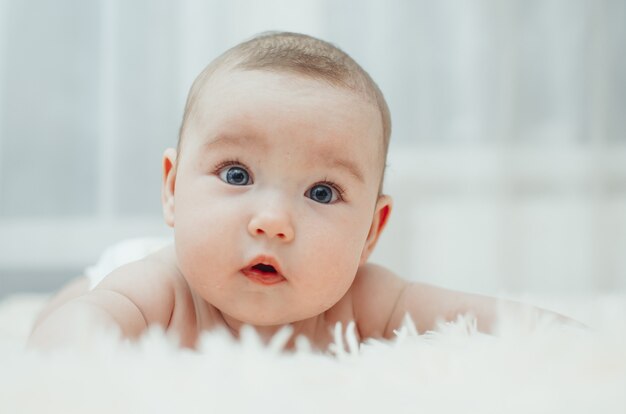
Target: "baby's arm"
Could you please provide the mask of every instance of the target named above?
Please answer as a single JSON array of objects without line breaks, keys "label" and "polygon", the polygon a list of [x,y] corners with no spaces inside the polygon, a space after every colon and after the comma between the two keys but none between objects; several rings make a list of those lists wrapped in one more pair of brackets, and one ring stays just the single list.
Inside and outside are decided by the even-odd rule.
[{"label": "baby's arm", "polygon": [[37,322],[29,339],[29,346],[40,348],[48,348],[76,344],[88,341],[97,333],[104,331],[114,331],[119,335],[129,338],[138,337],[148,326],[155,323],[167,327],[174,308],[175,296],[172,278],[166,270],[169,266],[158,258],[158,254],[120,267],[105,278],[95,289],[68,301],[51,312],[48,316]]},{"label": "baby's arm", "polygon": [[512,301],[485,296],[454,291],[426,284],[406,281],[384,268],[376,265],[367,264],[359,270],[352,289],[354,314],[362,336],[392,338],[394,330],[401,326],[405,314],[409,314],[420,333],[434,329],[440,320],[448,321],[455,320],[457,316],[469,313],[476,317],[478,330],[489,333],[493,330],[498,311],[504,308],[516,312],[537,311],[541,314],[548,314],[561,321],[577,323],[560,315]]}]

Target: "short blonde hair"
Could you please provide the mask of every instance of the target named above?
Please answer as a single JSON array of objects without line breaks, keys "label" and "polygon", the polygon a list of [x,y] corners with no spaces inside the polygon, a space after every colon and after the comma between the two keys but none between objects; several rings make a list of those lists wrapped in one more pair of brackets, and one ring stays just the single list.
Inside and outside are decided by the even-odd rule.
[{"label": "short blonde hair", "polygon": [[179,150],[187,122],[194,110],[197,98],[206,82],[218,69],[269,70],[292,72],[359,93],[374,104],[380,112],[382,124],[382,147],[383,163],[386,159],[391,132],[391,120],[388,106],[382,93],[377,85],[365,70],[346,53],[330,43],[307,35],[287,32],[265,32],[229,49],[213,61],[200,73],[191,86],[187,99],[179,136],[178,146]]}]

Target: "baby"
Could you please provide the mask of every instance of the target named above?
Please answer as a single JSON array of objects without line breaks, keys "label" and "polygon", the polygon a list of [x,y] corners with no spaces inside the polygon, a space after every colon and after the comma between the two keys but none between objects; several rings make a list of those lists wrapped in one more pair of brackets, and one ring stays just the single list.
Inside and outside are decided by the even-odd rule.
[{"label": "baby", "polygon": [[367,73],[349,56],[329,43],[298,33],[268,33],[233,47],[215,60],[194,81],[187,100],[177,148],[166,149],[163,158],[162,205],[165,222],[174,230],[174,244],[115,270],[90,291],[84,279],[65,289],[42,313],[29,340],[30,345],[45,348],[68,344],[103,328],[116,328],[123,337],[136,338],[154,323],[179,336],[182,346],[193,348],[201,332],[224,326],[236,337],[244,324],[253,326],[263,338],[268,338],[286,324],[294,328],[289,347],[300,334],[321,350],[332,341],[332,326],[355,321],[359,338],[391,338],[407,312],[421,332],[431,329],[439,319],[449,320],[467,312],[476,315],[479,330],[490,331],[496,312],[496,299],[455,292],[401,279],[385,268],[366,263],[390,217],[392,199],[381,192],[391,128],[389,111],[382,93]]}]

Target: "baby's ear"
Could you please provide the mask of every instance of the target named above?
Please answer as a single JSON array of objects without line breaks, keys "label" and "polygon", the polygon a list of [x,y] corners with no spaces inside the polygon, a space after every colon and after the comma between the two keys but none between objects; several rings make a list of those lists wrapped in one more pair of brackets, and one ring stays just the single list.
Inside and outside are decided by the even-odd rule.
[{"label": "baby's ear", "polygon": [[374,249],[380,236],[388,221],[392,208],[393,202],[391,197],[387,195],[380,195],[377,201],[370,229],[362,253],[360,261],[360,265],[363,265],[367,260]]},{"label": "baby's ear", "polygon": [[176,175],[176,163],[177,153],[174,148],[167,148],[163,155],[163,168],[162,191],[161,196],[164,219],[168,226],[173,227],[174,225],[174,199]]}]

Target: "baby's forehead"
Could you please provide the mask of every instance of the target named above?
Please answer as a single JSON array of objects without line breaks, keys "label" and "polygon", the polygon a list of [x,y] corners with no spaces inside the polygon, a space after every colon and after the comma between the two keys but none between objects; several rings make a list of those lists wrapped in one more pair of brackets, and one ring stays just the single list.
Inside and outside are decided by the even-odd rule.
[{"label": "baby's forehead", "polygon": [[[314,102],[322,102],[321,107],[312,109],[324,109],[329,105],[341,102],[345,104],[347,110],[367,107],[372,116],[368,116],[365,120],[369,123],[374,119],[379,112],[377,105],[368,95],[360,91],[327,82],[323,79],[304,75],[300,73],[281,70],[245,70],[233,68],[220,70],[212,74],[196,92],[190,109],[196,116],[206,112],[218,110],[227,101],[238,100],[243,103],[251,101],[258,101],[262,104],[265,100],[284,101],[284,111],[289,113],[299,101],[307,104]],[[242,104],[242,109],[247,107]]]},{"label": "baby's forehead", "polygon": [[[302,103],[305,107],[312,101],[317,103],[309,108],[314,121],[314,127],[323,126],[334,126],[336,130],[328,129],[328,133],[340,137],[339,131],[345,130],[347,125],[360,131],[363,139],[373,139],[376,145],[366,145],[360,150],[365,150],[371,154],[368,158],[383,168],[385,160],[385,151],[381,118],[379,109],[369,96],[358,91],[297,72],[281,70],[253,70],[234,68],[221,68],[213,73],[197,91],[193,112],[190,121],[198,128],[206,128],[218,124],[222,127],[225,123],[234,125],[236,131],[247,118],[257,117],[262,113],[268,113],[268,106],[275,108],[284,113],[292,112]],[[350,122],[341,122],[341,112]],[[328,123],[328,117],[340,120],[334,123]],[[363,145],[363,141],[349,148]],[[267,101],[277,105],[266,105]],[[208,137],[202,131],[201,136]]]}]

